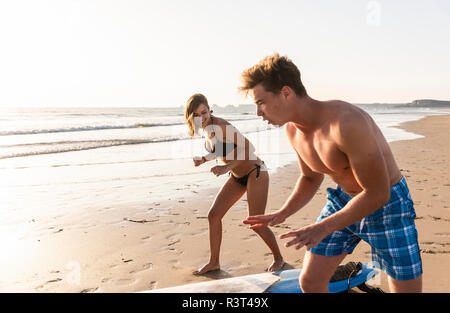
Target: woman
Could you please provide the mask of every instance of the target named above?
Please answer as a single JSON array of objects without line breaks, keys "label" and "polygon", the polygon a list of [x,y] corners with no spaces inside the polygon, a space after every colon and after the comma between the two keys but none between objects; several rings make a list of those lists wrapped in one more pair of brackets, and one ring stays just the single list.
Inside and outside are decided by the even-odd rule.
[{"label": "woman", "polygon": [[[212,271],[220,269],[219,257],[222,238],[222,218],[231,207],[247,192],[248,208],[249,216],[264,214],[266,205],[269,185],[269,176],[264,164],[253,152],[250,142],[241,134],[230,123],[223,119],[212,115],[206,97],[201,94],[195,94],[189,98],[185,110],[185,120],[189,128],[189,133],[192,137],[201,126],[205,134],[205,148],[209,153],[201,157],[194,157],[194,165],[199,166],[208,161],[220,158],[224,165],[217,165],[211,168],[211,172],[218,176],[230,172],[230,176],[217,195],[208,213],[210,248],[211,255],[209,262],[197,270],[192,274],[199,275]],[[272,271],[279,271],[284,264],[276,239],[272,231],[267,226],[253,229],[263,240],[268,246],[272,253],[274,260],[267,270]]]}]

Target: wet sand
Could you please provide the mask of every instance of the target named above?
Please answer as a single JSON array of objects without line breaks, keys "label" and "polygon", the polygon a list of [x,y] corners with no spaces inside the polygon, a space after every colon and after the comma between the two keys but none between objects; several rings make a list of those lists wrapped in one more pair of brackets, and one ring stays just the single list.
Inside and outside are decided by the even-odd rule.
[{"label": "wet sand", "polygon": [[[170,200],[150,203],[137,214],[125,207],[109,211],[101,210],[91,212],[81,217],[69,227],[62,226],[56,221],[48,221],[35,236],[29,236],[10,252],[11,266],[23,263],[20,273],[11,271],[7,264],[1,269],[0,292],[134,292],[263,272],[272,261],[272,255],[259,237],[242,222],[247,217],[247,205],[245,196],[234,205],[224,218],[223,223],[224,232],[221,253],[221,270],[201,276],[192,275],[193,270],[203,265],[209,258],[209,250],[207,212],[218,190],[214,189],[199,190],[194,182],[179,187],[185,191],[182,196],[176,194],[176,189]],[[429,117],[401,125],[402,129],[426,136],[420,139],[390,143],[396,159],[408,183],[415,205],[417,216],[416,222],[424,267],[423,286],[424,292],[450,292],[449,270],[450,262],[450,146],[448,138],[450,127],[450,115]],[[298,166],[290,163],[270,177],[269,199],[266,212],[277,210],[289,196],[299,174]],[[277,236],[289,231],[314,223],[325,202],[325,191],[327,187],[334,187],[334,183],[326,179],[311,202],[283,224],[272,228]],[[285,240],[278,240],[286,264],[285,269],[301,267],[305,249],[297,250],[284,247]],[[343,261],[371,262],[370,247],[362,241],[354,252]],[[388,291],[386,275],[382,273],[374,285]]]}]

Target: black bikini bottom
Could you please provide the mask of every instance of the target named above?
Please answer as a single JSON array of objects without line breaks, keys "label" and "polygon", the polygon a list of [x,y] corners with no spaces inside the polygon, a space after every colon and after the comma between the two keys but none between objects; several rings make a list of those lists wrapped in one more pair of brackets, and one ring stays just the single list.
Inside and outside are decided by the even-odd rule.
[{"label": "black bikini bottom", "polygon": [[255,164],[255,168],[253,169],[247,174],[245,176],[239,177],[234,176],[230,171],[230,173],[234,180],[243,186],[247,186],[247,184],[248,178],[251,173],[256,170],[256,177],[257,179],[260,175],[261,165],[264,164],[264,162],[261,163],[263,164],[259,165]]}]

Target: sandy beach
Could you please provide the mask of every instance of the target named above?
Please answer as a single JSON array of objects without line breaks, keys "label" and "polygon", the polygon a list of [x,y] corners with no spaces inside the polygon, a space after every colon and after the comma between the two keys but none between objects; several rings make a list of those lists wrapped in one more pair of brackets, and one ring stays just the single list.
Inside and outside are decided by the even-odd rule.
[{"label": "sandy beach", "polygon": [[[247,217],[247,205],[245,196],[228,212],[223,221],[224,236],[221,251],[221,271],[198,277],[191,274],[193,270],[204,264],[209,257],[207,212],[218,190],[214,189],[198,190],[195,181],[179,185],[179,195],[175,189],[171,200],[150,203],[136,214],[136,208],[123,207],[114,209],[94,210],[82,216],[78,216],[69,227],[59,225],[57,221],[49,221],[32,237],[21,241],[21,245],[12,247],[10,265],[3,264],[0,292],[136,292],[211,280],[263,272],[272,261],[272,257],[264,243],[242,221]],[[450,143],[448,139],[450,124],[450,115],[426,117],[420,120],[406,123],[398,127],[425,137],[415,140],[399,141],[391,143],[396,160],[409,185],[417,213],[416,225],[418,229],[424,269],[423,292],[450,292],[450,282],[447,268],[450,264]],[[270,177],[269,199],[266,212],[277,210],[289,195],[299,174],[297,164],[288,164]],[[281,225],[272,228],[277,236],[289,231],[314,223],[325,202],[325,189],[335,185],[327,178],[316,195],[308,205]],[[305,249],[284,248],[284,241],[278,240],[283,255],[287,264],[284,269],[297,268],[302,266]],[[362,241],[355,250],[345,261],[371,262],[370,247]],[[376,285],[388,292],[386,275],[382,274]],[[19,273],[11,270],[21,264]]]}]

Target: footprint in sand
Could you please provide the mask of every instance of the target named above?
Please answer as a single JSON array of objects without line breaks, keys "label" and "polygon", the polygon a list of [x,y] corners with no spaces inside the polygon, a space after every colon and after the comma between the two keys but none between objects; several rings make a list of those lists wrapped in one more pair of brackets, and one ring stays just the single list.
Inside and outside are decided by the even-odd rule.
[{"label": "footprint in sand", "polygon": [[182,239],[177,239],[179,240],[176,240],[168,244],[167,246],[170,246],[175,245],[175,244],[180,242],[181,240]]},{"label": "footprint in sand", "polygon": [[429,215],[429,217],[430,217],[435,221],[442,221],[440,220],[447,222],[449,222],[450,220],[450,219],[446,218],[444,218],[436,216]]},{"label": "footprint in sand", "polygon": [[433,233],[437,236],[442,237],[450,237],[450,233],[444,232],[442,233]]},{"label": "footprint in sand", "polygon": [[[446,254],[450,253],[450,250],[445,250],[445,247],[450,246],[450,243],[446,243],[430,241],[428,242],[421,242],[422,247],[427,245],[432,247],[427,247],[420,249],[421,253],[432,254]],[[440,247],[441,249],[438,248]]]},{"label": "footprint in sand", "polygon": [[174,237],[176,237],[180,235],[177,233],[173,233],[168,235],[165,237],[165,238],[169,240],[173,238]]},{"label": "footprint in sand", "polygon": [[427,248],[425,249],[420,249],[420,252],[423,254],[434,254],[438,253],[436,251],[432,249]]},{"label": "footprint in sand", "polygon": [[55,278],[57,279],[50,280],[43,284],[36,287],[35,290],[37,290],[45,287],[46,285],[57,282],[62,281],[62,279],[60,278]]},{"label": "footprint in sand", "polygon": [[133,274],[143,271],[148,270],[153,268],[153,264],[151,263],[147,263],[143,265],[142,268],[133,270],[128,273]]},{"label": "footprint in sand", "polygon": [[89,293],[94,292],[98,290],[98,287],[94,287],[96,288],[90,288],[84,289],[81,291],[79,292],[82,293]]},{"label": "footprint in sand", "polygon": [[121,278],[123,279],[119,279],[115,281],[118,285],[125,285],[129,284],[128,285],[134,282],[136,280],[127,278]]},{"label": "footprint in sand", "polygon": [[253,233],[243,238],[242,240],[246,240],[244,241],[255,239],[253,238],[257,237],[257,235]]},{"label": "footprint in sand", "polygon": [[292,229],[292,227],[288,225],[284,224],[278,224],[280,225],[275,225],[274,228],[288,229]]}]

